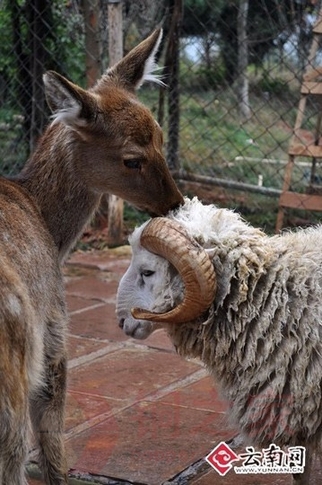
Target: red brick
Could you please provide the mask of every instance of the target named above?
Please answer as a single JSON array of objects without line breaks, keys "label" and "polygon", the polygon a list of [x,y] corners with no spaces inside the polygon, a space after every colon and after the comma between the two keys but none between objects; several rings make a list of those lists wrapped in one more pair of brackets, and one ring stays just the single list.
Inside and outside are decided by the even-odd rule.
[{"label": "red brick", "polygon": [[171,383],[175,382],[201,368],[195,364],[187,361],[174,354],[146,348],[128,348],[116,351],[78,368],[72,369],[69,374],[69,389],[75,391],[91,394],[119,399],[128,399],[132,401],[136,401]]},{"label": "red brick", "polygon": [[187,408],[181,408],[157,402],[153,403],[141,402],[136,405],[87,430],[68,441],[68,453],[71,466],[79,470],[91,470],[95,473],[134,481],[138,481],[152,485],[158,485],[167,479],[178,473],[192,462],[208,454],[215,444],[228,436],[227,428],[223,422],[223,416],[219,414]]},{"label": "red brick", "polygon": [[215,382],[212,377],[209,376],[189,385],[180,388],[167,395],[159,401],[180,406],[184,406],[199,409],[209,410],[215,412],[219,412],[223,413],[227,411],[229,403],[222,398],[216,389]]},{"label": "red brick", "polygon": [[83,312],[71,315],[69,325],[69,332],[72,334],[84,337],[104,340],[108,339],[114,341],[123,341],[128,339],[124,332],[118,327],[115,311],[115,304],[106,304],[96,308],[87,310]]},{"label": "red brick", "polygon": [[77,337],[69,335],[67,341],[68,354],[69,360],[83,356],[104,348],[107,343],[87,338]]}]

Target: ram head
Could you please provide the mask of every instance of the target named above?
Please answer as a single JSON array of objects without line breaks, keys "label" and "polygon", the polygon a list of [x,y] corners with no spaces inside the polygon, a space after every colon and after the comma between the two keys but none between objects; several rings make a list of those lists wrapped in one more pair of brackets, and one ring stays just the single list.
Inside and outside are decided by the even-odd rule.
[{"label": "ram head", "polygon": [[132,258],[130,266],[120,282],[117,298],[117,314],[120,326],[126,334],[138,339],[144,339],[155,329],[168,324],[178,324],[194,321],[202,317],[213,304],[216,288],[216,279],[213,265],[207,251],[200,246],[187,232],[183,226],[174,220],[163,218],[155,218],[135,230],[130,239],[132,250]]}]

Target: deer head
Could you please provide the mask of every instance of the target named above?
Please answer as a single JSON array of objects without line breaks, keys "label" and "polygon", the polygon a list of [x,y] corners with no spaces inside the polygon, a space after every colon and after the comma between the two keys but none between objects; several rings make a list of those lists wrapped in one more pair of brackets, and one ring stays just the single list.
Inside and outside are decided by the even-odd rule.
[{"label": "deer head", "polygon": [[49,71],[44,76],[45,90],[48,103],[53,113],[53,121],[47,128],[38,143],[36,149],[17,178],[18,183],[24,186],[34,198],[59,250],[60,259],[64,260],[98,206],[102,194],[109,193],[119,196],[153,215],[164,215],[171,209],[183,203],[183,198],[172,178],[162,152],[162,131],[150,112],[136,97],[135,92],[146,79],[161,82],[152,73],[155,55],[161,39],[162,31],[157,30],[113,67],[106,72],[92,89],[86,91],[55,72]]},{"label": "deer head", "polygon": [[58,123],[62,130],[73,131],[73,140],[79,143],[83,149],[81,155],[74,161],[77,172],[91,190],[101,193],[112,193],[121,197],[153,215],[163,215],[170,209],[177,206],[184,201],[170,174],[162,152],[163,138],[161,129],[147,108],[140,103],[134,94],[144,81],[149,80],[160,82],[151,72],[155,67],[154,59],[161,40],[162,31],[158,30],[135,48],[117,64],[106,72],[92,89],[86,91],[55,72],[49,71],[44,76],[47,101],[53,113],[53,129]]}]

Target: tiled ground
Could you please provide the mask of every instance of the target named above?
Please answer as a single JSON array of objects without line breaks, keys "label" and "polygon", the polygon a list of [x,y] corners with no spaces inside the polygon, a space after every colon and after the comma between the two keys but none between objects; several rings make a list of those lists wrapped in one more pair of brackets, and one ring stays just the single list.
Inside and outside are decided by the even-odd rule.
[{"label": "tiled ground", "polygon": [[[135,341],[126,337],[117,326],[115,315],[115,296],[118,282],[128,265],[130,257],[126,248],[115,250],[85,253],[74,253],[66,267],[66,288],[70,317],[68,401],[66,427],[66,443],[71,476],[111,485],[136,483],[147,485],[214,485],[267,485],[271,484],[290,485],[291,477],[287,475],[251,475],[237,476],[232,470],[223,478],[202,460],[220,441],[230,438],[235,433],[229,427],[225,415],[226,403],[220,398],[211,379],[198,362],[184,360],[176,355],[166,335],[160,330],[144,341]],[[311,484],[316,485],[322,483],[321,467],[317,464]],[[33,469],[29,485],[39,485],[43,483]],[[83,483],[71,478],[71,485]]]}]

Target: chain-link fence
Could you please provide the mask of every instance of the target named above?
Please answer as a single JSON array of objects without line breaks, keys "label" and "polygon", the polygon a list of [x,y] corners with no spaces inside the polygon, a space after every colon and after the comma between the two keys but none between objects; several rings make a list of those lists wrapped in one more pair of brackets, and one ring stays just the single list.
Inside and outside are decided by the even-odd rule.
[{"label": "chain-link fence", "polygon": [[[215,0],[123,0],[124,51],[128,51],[156,27],[162,25],[165,33],[159,63],[165,66],[163,74],[167,88],[143,87],[138,95],[152,110],[164,129],[168,163],[183,191],[190,195],[198,194],[204,201],[237,208],[253,223],[273,231],[283,183],[289,148],[298,109],[303,72],[307,66],[312,38],[312,27],[318,18],[321,5],[318,0]],[[49,119],[42,87],[42,73],[52,68],[82,86],[91,86],[108,64],[108,0],[9,0],[0,0],[0,25],[3,41],[0,45],[0,124],[1,170],[3,174],[16,173],[25,162]],[[318,159],[298,158],[292,173],[290,190],[309,194],[311,185],[318,186],[322,180],[322,169]],[[315,144],[319,145],[319,115],[322,93],[308,100],[303,128],[313,134]],[[319,219],[320,212],[288,211],[284,225],[311,223]],[[314,62],[322,61],[319,48]]]}]

